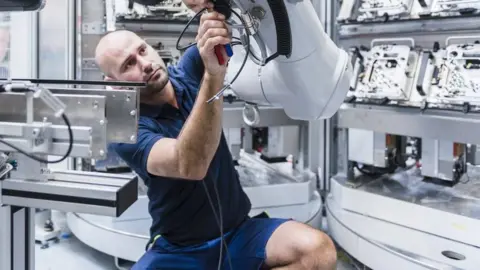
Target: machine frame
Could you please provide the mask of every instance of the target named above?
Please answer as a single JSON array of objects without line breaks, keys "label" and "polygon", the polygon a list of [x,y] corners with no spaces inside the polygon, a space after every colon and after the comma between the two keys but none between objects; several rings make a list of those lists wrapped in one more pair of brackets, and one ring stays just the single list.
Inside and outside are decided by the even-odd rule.
[{"label": "machine frame", "polygon": [[[425,104],[407,107],[397,106],[389,104],[364,104],[348,101],[342,105],[335,118],[336,122],[332,132],[336,133],[336,151],[332,154],[336,164],[330,176],[330,187],[326,198],[327,218],[329,231],[333,239],[350,254],[366,266],[373,269],[474,269],[479,265],[478,256],[480,240],[473,229],[478,226],[480,217],[475,216],[475,210],[479,205],[478,201],[461,196],[425,183],[407,173],[391,176],[396,181],[391,181],[386,178],[356,177],[348,158],[348,129],[353,128],[387,134],[415,137],[435,141],[444,141],[469,144],[479,144],[478,136],[480,115],[465,108],[433,108]],[[336,33],[336,40],[340,47],[364,46],[369,47],[372,41],[380,35],[385,39],[412,39],[418,48],[433,49],[436,41],[443,47],[447,38],[454,36],[461,38],[479,36],[478,27],[480,20],[478,16],[469,17],[418,19],[371,23],[338,22]],[[427,197],[440,199],[446,197],[460,202],[443,203],[425,202]],[[467,172],[479,173],[476,167],[469,165]],[[331,11],[334,19],[341,7],[337,6]],[[418,183],[416,191],[409,190],[405,187]],[[387,192],[380,192],[378,188],[383,185],[384,189],[392,189]]]},{"label": "machine frame", "polygon": [[[138,178],[134,175],[122,175],[74,171],[55,171],[48,168],[46,163],[35,160],[22,154],[20,150],[34,155],[40,159],[47,160],[48,155],[62,156],[66,154],[71,141],[71,156],[83,158],[103,158],[106,154],[107,144],[113,142],[135,142],[136,136],[121,131],[130,130],[136,135],[138,123],[137,114],[139,103],[139,92],[135,90],[107,91],[103,90],[59,89],[63,94],[52,94],[49,89],[28,81],[10,81],[2,81],[3,89],[21,91],[17,93],[2,92],[2,109],[0,126],[2,142],[0,150],[11,155],[4,157],[0,181],[1,229],[1,259],[2,269],[33,269],[34,243],[35,208],[79,212],[112,216],[119,216],[138,199]],[[57,116],[64,114],[70,123],[70,127],[58,124]],[[107,123],[108,116],[113,119],[113,115],[122,117],[123,121]],[[120,101],[115,99],[116,96],[123,97]],[[23,109],[23,113],[18,112],[18,108]],[[70,139],[69,130],[74,137]],[[130,83],[124,86],[136,86]]]}]

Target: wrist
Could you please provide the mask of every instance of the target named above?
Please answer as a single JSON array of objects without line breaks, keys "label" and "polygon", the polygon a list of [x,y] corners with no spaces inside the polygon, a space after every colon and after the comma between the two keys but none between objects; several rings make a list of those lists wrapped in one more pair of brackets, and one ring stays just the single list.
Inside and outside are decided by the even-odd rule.
[{"label": "wrist", "polygon": [[204,75],[204,81],[211,82],[209,83],[219,84],[223,85],[225,79],[225,75],[227,75],[223,72],[221,72],[213,74],[208,72],[205,72]]}]

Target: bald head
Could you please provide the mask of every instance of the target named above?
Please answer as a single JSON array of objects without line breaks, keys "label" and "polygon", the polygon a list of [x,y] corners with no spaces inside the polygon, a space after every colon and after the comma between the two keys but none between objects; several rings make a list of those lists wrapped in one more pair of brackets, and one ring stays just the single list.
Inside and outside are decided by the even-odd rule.
[{"label": "bald head", "polygon": [[103,37],[98,44],[96,48],[95,55],[95,59],[97,64],[104,74],[110,77],[115,77],[113,73],[114,73],[115,65],[118,59],[119,58],[128,56],[128,51],[132,45],[143,41],[139,36],[134,33],[130,31],[124,30],[120,30],[113,32],[109,33]]},{"label": "bald head", "polygon": [[101,39],[96,48],[95,55],[96,63],[105,75],[114,80],[136,82],[145,82],[148,86],[144,89],[142,89],[142,93],[146,100],[152,96],[162,91],[168,83],[169,79],[165,64],[157,52],[141,38],[133,32],[122,30],[109,33]]}]

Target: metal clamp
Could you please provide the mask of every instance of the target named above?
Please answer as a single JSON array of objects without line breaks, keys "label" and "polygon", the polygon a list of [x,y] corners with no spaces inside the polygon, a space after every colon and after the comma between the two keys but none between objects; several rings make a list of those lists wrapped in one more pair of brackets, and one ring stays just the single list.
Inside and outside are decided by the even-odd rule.
[{"label": "metal clamp", "polygon": [[260,122],[260,113],[258,108],[257,105],[253,104],[245,103],[244,110],[243,108],[242,114],[244,122],[249,126],[255,126],[259,124]]},{"label": "metal clamp", "polygon": [[52,138],[52,132],[51,123],[40,123],[34,122],[34,123],[27,125],[23,127],[24,129],[23,133],[25,137],[29,142],[29,145],[32,153],[47,153],[51,150]]},{"label": "metal clamp", "polygon": [[[412,48],[415,47],[415,42],[413,38],[384,38],[382,39],[373,39],[371,42],[371,47],[373,47],[377,45],[385,44],[389,44],[401,42],[411,43],[409,44]],[[380,44],[375,44],[377,43],[382,43]]]}]

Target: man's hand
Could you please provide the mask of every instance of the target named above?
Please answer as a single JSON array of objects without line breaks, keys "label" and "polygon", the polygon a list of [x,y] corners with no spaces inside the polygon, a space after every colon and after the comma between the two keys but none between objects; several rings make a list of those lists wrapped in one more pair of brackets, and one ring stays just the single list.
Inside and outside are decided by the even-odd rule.
[{"label": "man's hand", "polygon": [[[200,25],[196,39],[198,48],[204,64],[206,74],[215,77],[222,77],[222,81],[226,73],[227,66],[219,64],[215,51],[215,46],[229,44],[231,41],[229,31],[225,22],[225,16],[217,12],[210,12],[201,16]],[[226,61],[224,62],[227,63],[229,58],[224,50],[222,49],[223,57]]]},{"label": "man's hand", "polygon": [[195,12],[198,12],[204,8],[208,8],[210,9],[214,7],[213,3],[211,1],[207,0],[183,0],[183,2],[187,7]]}]

